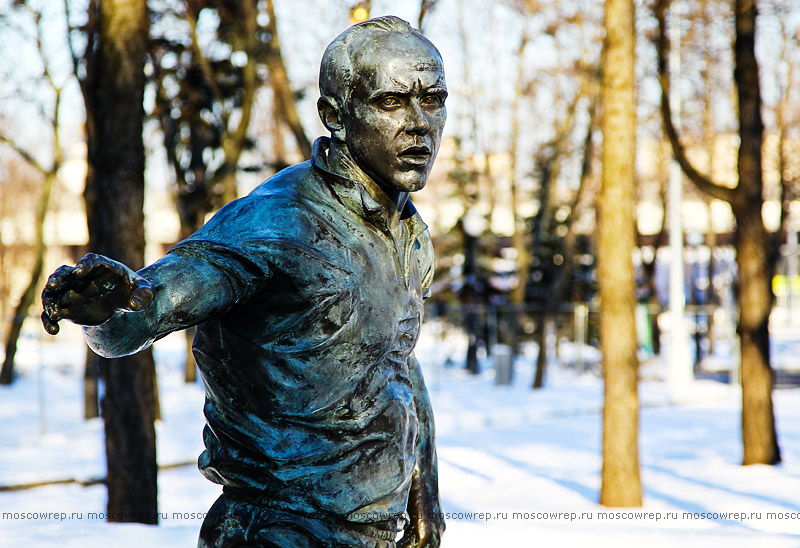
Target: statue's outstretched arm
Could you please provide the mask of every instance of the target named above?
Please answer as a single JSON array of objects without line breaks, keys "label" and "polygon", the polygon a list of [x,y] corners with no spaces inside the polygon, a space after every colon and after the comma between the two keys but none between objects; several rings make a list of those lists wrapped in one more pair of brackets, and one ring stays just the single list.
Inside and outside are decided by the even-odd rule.
[{"label": "statue's outstretched arm", "polygon": [[65,319],[83,326],[87,342],[94,351],[103,357],[117,357],[131,354],[143,349],[170,332],[192,326],[230,307],[237,300],[231,283],[221,271],[201,258],[169,254],[147,268],[134,272],[122,264],[101,255],[88,254],[73,267],[61,266],[49,279],[42,294],[43,308],[42,319],[46,330],[53,335],[59,331],[58,322]]}]

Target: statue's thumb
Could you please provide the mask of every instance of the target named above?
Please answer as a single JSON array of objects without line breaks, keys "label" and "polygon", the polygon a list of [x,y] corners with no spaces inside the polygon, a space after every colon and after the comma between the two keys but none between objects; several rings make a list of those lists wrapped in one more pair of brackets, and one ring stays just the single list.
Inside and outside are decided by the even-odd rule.
[{"label": "statue's thumb", "polygon": [[147,307],[153,301],[153,291],[150,283],[142,279],[136,281],[129,300],[129,307],[131,311],[138,311]]}]

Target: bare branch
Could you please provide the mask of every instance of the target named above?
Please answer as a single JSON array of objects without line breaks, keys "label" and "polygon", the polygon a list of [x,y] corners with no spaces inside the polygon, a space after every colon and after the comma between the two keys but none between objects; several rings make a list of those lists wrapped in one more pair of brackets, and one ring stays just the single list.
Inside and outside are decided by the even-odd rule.
[{"label": "bare branch", "polygon": [[[786,170],[787,164],[787,158],[785,138],[786,128],[786,113],[789,103],[791,90],[793,89],[794,73],[794,63],[788,61],[785,86],[780,89],[780,98],[777,106],[776,119],[778,134],[778,150],[777,157],[780,191],[780,203],[781,207],[780,222],[780,227],[785,228],[789,215],[789,201],[794,198],[789,191],[790,182],[787,178]],[[781,31],[781,59],[787,60],[789,56],[788,49],[787,30],[784,20],[778,16],[778,24]]]},{"label": "bare branch", "polygon": [[63,3],[65,11],[65,15],[67,31],[67,43],[73,68],[73,72],[77,79],[78,75],[78,59],[72,40],[72,34],[75,30],[71,23],[70,0],[63,0]]},{"label": "bare branch", "polygon": [[6,135],[4,132],[0,131],[0,142],[5,143],[11,147],[16,152],[27,162],[38,171],[45,175],[49,170],[43,166],[33,157],[31,153],[26,150],[15,141]]},{"label": "bare branch", "polygon": [[439,0],[422,0],[417,25],[417,27],[422,33],[423,29],[423,25],[426,17],[435,7]]},{"label": "bare branch", "polygon": [[240,119],[237,127],[233,135],[234,144],[239,152],[243,149],[254,103],[258,82],[256,74],[256,67],[257,63],[256,54],[257,10],[254,2],[249,0],[241,3],[247,61],[243,69],[243,94]]},{"label": "bare branch", "polygon": [[205,56],[200,47],[197,31],[197,18],[191,8],[187,7],[184,14],[189,25],[192,51],[214,96],[215,99],[220,105],[223,110],[223,119],[227,120],[228,116],[225,112],[224,99],[222,94],[217,84],[216,77],[207,57]]},{"label": "bare branch", "polygon": [[37,50],[43,66],[43,75],[56,96],[54,101],[55,105],[55,111],[50,118],[51,123],[57,124],[58,120],[58,109],[60,102],[60,95],[64,86],[56,84],[50,67],[50,61],[47,52],[47,48],[44,43],[44,37],[46,33],[42,13],[29,8],[36,24],[36,42]]},{"label": "bare branch", "polygon": [[653,10],[658,21],[659,30],[656,45],[658,57],[658,72],[661,91],[661,111],[664,130],[671,144],[676,160],[687,177],[702,191],[715,198],[731,203],[736,199],[737,194],[735,189],[718,185],[708,177],[699,172],[689,160],[673,122],[672,112],[669,100],[671,82],[669,73],[668,54],[670,46],[666,25],[666,12],[672,0],[657,0]]}]

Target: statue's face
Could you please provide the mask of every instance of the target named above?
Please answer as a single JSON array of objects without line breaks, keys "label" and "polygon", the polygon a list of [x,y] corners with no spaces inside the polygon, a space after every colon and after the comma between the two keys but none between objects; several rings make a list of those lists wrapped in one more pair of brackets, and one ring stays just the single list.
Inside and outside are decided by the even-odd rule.
[{"label": "statue's face", "polygon": [[446,117],[445,101],[447,94],[441,58],[432,46],[412,34],[390,34],[366,35],[360,55],[353,60],[354,72],[350,103],[343,120],[348,147],[357,164],[380,185],[386,189],[404,192],[414,192],[424,187],[438,150]]}]

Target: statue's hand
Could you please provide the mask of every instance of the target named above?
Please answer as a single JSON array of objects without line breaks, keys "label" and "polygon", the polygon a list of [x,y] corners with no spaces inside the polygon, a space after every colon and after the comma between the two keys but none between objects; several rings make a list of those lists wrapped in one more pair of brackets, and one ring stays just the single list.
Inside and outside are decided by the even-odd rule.
[{"label": "statue's hand", "polygon": [[441,530],[440,526],[430,521],[417,519],[412,522],[402,538],[397,544],[397,548],[439,548],[441,540]]},{"label": "statue's hand", "polygon": [[141,310],[148,306],[153,299],[153,289],[149,282],[122,264],[101,255],[91,253],[84,256],[74,267],[61,266],[50,276],[42,294],[43,311],[42,320],[46,331],[52,335],[58,334],[59,328],[58,322],[63,319],[82,325],[98,325],[108,321],[118,310],[136,311]]},{"label": "statue's hand", "polygon": [[410,523],[403,536],[397,544],[397,548],[439,548],[442,535],[445,529],[445,525],[438,501],[438,486],[425,482],[421,476],[419,468],[415,468],[413,475],[407,508]]}]

